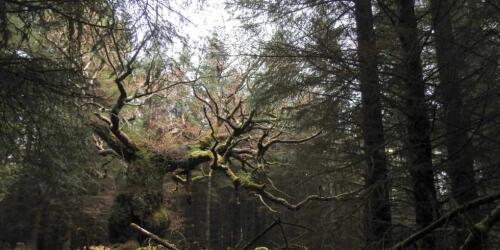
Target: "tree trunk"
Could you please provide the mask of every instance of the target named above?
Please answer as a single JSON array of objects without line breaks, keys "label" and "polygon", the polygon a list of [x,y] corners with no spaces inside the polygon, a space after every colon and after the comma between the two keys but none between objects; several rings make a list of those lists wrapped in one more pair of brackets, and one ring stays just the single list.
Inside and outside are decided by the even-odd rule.
[{"label": "tree trunk", "polygon": [[168,217],[168,213],[164,203],[163,176],[162,171],[145,159],[142,159],[130,164],[127,170],[127,183],[116,197],[113,205],[111,209],[111,214],[108,220],[108,234],[111,243],[122,243],[131,240],[137,240],[142,241],[143,235],[138,235],[137,232],[130,227],[130,223],[135,223],[142,227],[146,228],[156,234],[162,236],[167,230],[169,222]]},{"label": "tree trunk", "polygon": [[211,199],[212,191],[212,172],[210,172],[208,176],[207,187],[206,208],[205,221],[206,219],[205,232],[205,240],[206,244],[205,247],[206,249],[210,249],[211,237],[211,207],[212,203]]},{"label": "tree trunk", "polygon": [[38,249],[38,242],[40,229],[42,216],[42,209],[37,209],[35,212],[34,220],[33,221],[33,225],[31,229],[30,236],[30,245],[32,249]]},{"label": "tree trunk", "polygon": [[242,238],[241,231],[241,226],[242,228],[241,221],[241,211],[242,207],[240,202],[237,200],[235,200],[232,206],[232,245],[235,246],[239,243]]},{"label": "tree trunk", "polygon": [[[412,182],[415,206],[416,222],[420,229],[431,223],[438,217],[438,205],[434,183],[434,177],[431,154],[430,132],[430,123],[428,118],[425,97],[425,84],[423,78],[422,64],[420,59],[421,45],[420,47],[417,26],[417,22],[414,9],[414,0],[398,0],[398,12],[399,20],[397,30],[399,39],[401,44],[404,68],[404,77],[407,121],[407,159]],[[431,235],[422,240],[421,245],[421,249],[435,249],[435,239]]]},{"label": "tree trunk", "polygon": [[388,245],[390,241],[391,213],[389,201],[389,197],[387,177],[387,169],[383,126],[382,117],[382,108],[380,94],[380,87],[377,69],[377,52],[375,35],[373,27],[373,18],[371,0],[355,0],[355,15],[357,30],[358,53],[359,65],[359,75],[362,103],[362,125],[364,140],[364,147],[366,162],[366,178],[365,182],[366,188],[370,190],[366,203],[365,220],[365,233],[366,247],[372,249],[381,249],[384,245]]},{"label": "tree trunk", "polygon": [[[452,195],[454,199],[459,205],[465,203],[478,197],[476,183],[474,176],[473,162],[468,135],[468,130],[467,123],[464,119],[464,112],[461,89],[461,81],[458,74],[459,64],[459,57],[455,42],[451,20],[449,15],[451,6],[448,0],[431,0],[431,5],[436,51],[438,62],[439,74],[442,102],[444,107],[445,117],[446,137],[447,159],[447,173],[450,175]],[[475,222],[478,218],[477,210],[472,210],[466,214]],[[464,233],[459,231],[456,238],[460,241],[465,237]],[[464,229],[464,221],[457,224],[459,230]]]},{"label": "tree trunk", "polygon": [[449,4],[447,0],[432,0],[434,33],[436,45],[436,51],[438,62],[439,74],[442,99],[445,111],[446,135],[446,143],[448,154],[448,172],[451,178],[452,194],[456,201],[461,204],[477,198],[477,192],[473,169],[473,161],[468,151],[469,148],[466,123],[464,120],[464,113],[461,90],[461,82],[458,76],[457,70],[460,66],[456,64],[459,60],[452,30],[452,26],[449,14]]},{"label": "tree trunk", "polygon": [[7,20],[6,1],[4,0],[0,0],[0,37],[0,49],[2,49],[2,50],[7,48],[9,37],[9,33],[7,25]]}]

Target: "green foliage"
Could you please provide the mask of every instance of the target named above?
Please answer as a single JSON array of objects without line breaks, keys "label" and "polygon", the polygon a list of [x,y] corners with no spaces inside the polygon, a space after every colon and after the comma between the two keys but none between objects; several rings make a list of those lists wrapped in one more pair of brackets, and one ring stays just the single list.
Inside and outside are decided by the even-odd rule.
[{"label": "green foliage", "polygon": [[[95,169],[97,165],[95,150],[90,140],[90,130],[85,123],[88,117],[83,108],[78,106],[79,101],[86,83],[79,72],[69,69],[67,62],[46,51],[42,44],[35,40],[41,38],[40,27],[30,27],[32,33],[24,37],[12,36],[9,44],[5,47],[0,48],[0,60],[5,63],[0,64],[0,83],[2,87],[0,94],[0,112],[3,120],[0,126],[0,219],[4,227],[0,230],[1,240],[7,239],[13,243],[26,240],[37,216],[43,215],[45,222],[43,229],[48,237],[59,238],[57,230],[65,230],[73,218],[79,216],[80,201],[77,197],[88,194],[96,184]],[[25,17],[20,27],[27,28],[28,22],[33,20],[29,17]],[[20,18],[11,17],[13,23]],[[14,230],[4,231],[10,227]]]},{"label": "green foliage", "polygon": [[19,176],[22,172],[22,167],[17,164],[13,163],[12,164],[8,164],[6,165],[0,166],[0,203],[7,196],[12,192],[12,185],[21,177]]},{"label": "green foliage", "polygon": [[236,175],[237,175],[239,179],[242,183],[243,184],[252,182],[252,173],[247,171],[238,171]]},{"label": "green foliage", "polygon": [[141,148],[137,153],[138,160],[136,162],[140,165],[147,165],[151,164],[151,151],[150,153],[147,149]]},{"label": "green foliage", "polygon": [[168,210],[164,207],[163,200],[163,194],[159,191],[144,191],[125,194],[121,194],[116,197],[109,220],[108,227],[110,240],[112,243],[123,242],[137,235],[136,232],[128,226],[133,222],[140,225],[160,235],[166,232],[169,222]]}]

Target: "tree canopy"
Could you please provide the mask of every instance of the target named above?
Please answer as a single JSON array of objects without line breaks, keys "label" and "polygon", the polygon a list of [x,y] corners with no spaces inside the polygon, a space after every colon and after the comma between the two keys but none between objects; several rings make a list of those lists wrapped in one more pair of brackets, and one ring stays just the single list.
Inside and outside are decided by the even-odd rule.
[{"label": "tree canopy", "polygon": [[[0,249],[426,249],[496,249],[499,245],[500,196],[498,147],[500,94],[499,88],[500,6],[496,1],[400,0],[392,2],[363,0],[341,1],[286,1],[232,0],[219,4],[226,9],[214,10],[210,1],[110,0],[35,1],[0,0],[0,238]],[[204,37],[189,32],[204,15],[224,15]],[[232,28],[225,19],[231,13]]]}]

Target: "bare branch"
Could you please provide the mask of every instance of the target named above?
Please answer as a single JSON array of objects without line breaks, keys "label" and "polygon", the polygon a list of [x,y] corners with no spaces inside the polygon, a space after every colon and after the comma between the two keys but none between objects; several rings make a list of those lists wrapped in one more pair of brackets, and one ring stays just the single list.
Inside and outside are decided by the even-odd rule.
[{"label": "bare branch", "polygon": [[156,241],[161,245],[171,250],[179,250],[175,245],[161,238],[155,234],[152,233],[134,223],[132,223],[129,225],[140,233],[147,236]]},{"label": "bare branch", "polygon": [[238,110],[242,104],[242,100],[239,100],[237,104],[231,112],[230,112],[228,117],[230,118],[234,117],[235,114]]},{"label": "bare branch", "polygon": [[197,92],[193,85],[192,87],[193,93],[196,99],[197,99],[203,103],[205,105],[209,107],[212,112],[213,112],[216,117],[218,117],[218,114],[212,105],[207,101],[197,94]]},{"label": "bare branch", "polygon": [[259,199],[260,203],[266,207],[270,212],[275,213],[279,213],[279,212],[275,210],[270,206],[266,203],[262,196],[262,195],[255,193],[254,195]]},{"label": "bare branch", "polygon": [[464,212],[477,207],[481,205],[489,203],[494,201],[500,199],[500,193],[495,193],[495,194],[478,198],[467,203],[447,213],[429,225],[415,233],[409,237],[402,241],[401,241],[391,248],[394,250],[398,250],[403,249],[409,246],[434,230],[448,222],[451,219],[463,213]]},{"label": "bare branch", "polygon": [[252,240],[242,248],[240,248],[245,250],[248,249],[253,245],[269,231],[274,227],[277,225],[279,225],[281,222],[279,217],[278,219],[277,219],[265,229],[260,233]]},{"label": "bare branch", "polygon": [[279,205],[283,206],[288,209],[294,211],[296,211],[302,208],[303,206],[312,201],[336,201],[345,200],[346,198],[347,197],[352,196],[358,193],[360,192],[358,191],[348,193],[344,193],[339,195],[333,196],[328,196],[328,197],[317,195],[310,195],[301,201],[295,204],[290,203],[290,202],[283,198],[275,196],[269,192],[265,190],[261,190],[259,193],[265,198]]},{"label": "bare branch", "polygon": [[110,129],[117,138],[120,141],[128,148],[134,152],[138,151],[138,147],[129,139],[127,135],[123,133],[120,129],[120,119],[119,114],[124,106],[126,102],[127,98],[127,93],[123,82],[126,78],[132,74],[133,70],[131,66],[135,61],[139,53],[146,44],[153,34],[152,32],[142,41],[128,62],[127,62],[125,71],[115,79],[115,83],[118,89],[120,94],[115,104],[111,110],[110,117],[110,123],[111,121]]},{"label": "bare branch", "polygon": [[126,101],[126,102],[130,102],[138,98],[139,98],[151,95],[162,91],[167,90],[176,86],[189,83],[195,82],[197,80],[192,80],[194,81],[186,81],[176,82],[171,84],[167,86],[162,87],[155,90],[147,91],[143,93],[136,93],[132,96],[127,98]]},{"label": "bare branch", "polygon": [[476,249],[481,246],[482,240],[486,237],[488,233],[491,229],[500,219],[500,205],[497,205],[495,209],[492,210],[490,214],[478,223],[472,226],[469,234],[464,243],[459,250],[471,250]]},{"label": "bare branch", "polygon": [[112,149],[100,149],[102,150],[98,150],[98,154],[102,156],[109,156],[107,155],[117,156],[119,157],[119,155],[117,155],[117,153]]},{"label": "bare branch", "polygon": [[[116,54],[122,70],[126,69],[121,55],[121,50],[116,39],[114,32],[110,31],[113,44],[117,53]],[[113,21],[114,19],[114,14],[113,16]]]},{"label": "bare branch", "polygon": [[210,93],[206,86],[204,85],[202,85],[202,87],[205,91],[205,92],[213,104],[215,108],[215,113],[218,117],[220,115],[219,108],[217,103]]},{"label": "bare branch", "polygon": [[111,125],[111,121],[107,118],[103,116],[99,113],[95,112],[94,115],[99,119],[104,122],[108,125]]},{"label": "bare branch", "polygon": [[298,144],[306,142],[313,139],[322,134],[322,131],[319,131],[319,132],[309,137],[297,140],[284,140],[276,139],[272,140],[265,145],[265,147],[270,147],[271,145],[280,143],[285,144]]}]

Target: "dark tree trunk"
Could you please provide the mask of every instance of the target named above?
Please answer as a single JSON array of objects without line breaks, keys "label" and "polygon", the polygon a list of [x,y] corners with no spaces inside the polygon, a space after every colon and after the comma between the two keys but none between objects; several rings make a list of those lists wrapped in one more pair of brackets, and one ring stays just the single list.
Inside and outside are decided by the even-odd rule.
[{"label": "dark tree trunk", "polygon": [[436,50],[438,62],[440,84],[443,104],[445,109],[446,139],[446,144],[448,156],[448,172],[451,178],[452,194],[456,201],[461,204],[477,198],[477,191],[474,177],[473,166],[473,161],[469,152],[469,148],[466,122],[464,120],[464,113],[461,90],[461,83],[457,71],[459,67],[457,64],[459,60],[455,44],[451,21],[449,15],[449,4],[447,0],[432,0],[434,33],[436,41]]},{"label": "dark tree trunk", "polygon": [[[453,29],[450,17],[451,6],[448,0],[431,0],[432,15],[436,50],[438,62],[441,95],[444,108],[445,116],[447,159],[447,171],[450,177],[451,181],[452,196],[458,204],[463,204],[478,197],[476,183],[474,176],[473,161],[468,136],[468,130],[467,123],[464,119],[464,112],[461,89],[461,81],[458,74],[459,67],[458,62],[460,61],[454,38]],[[475,221],[477,221],[477,210],[472,210],[466,214]],[[456,238],[460,241],[465,237],[464,233],[459,232]],[[458,227],[460,231],[464,228],[464,222],[459,222]]]},{"label": "dark tree trunk", "polygon": [[159,235],[163,235],[166,232],[168,225],[167,213],[164,207],[163,194],[161,190],[143,190],[145,191],[124,192],[120,193],[115,199],[110,217],[108,221],[108,232],[110,243],[122,243],[131,240],[136,240],[140,241],[144,240],[143,235],[138,235],[138,233],[130,227],[130,223],[136,223],[142,227],[147,228],[152,232]]},{"label": "dark tree trunk", "polygon": [[[398,12],[399,17],[397,30],[399,39],[401,44],[404,68],[404,82],[406,91],[405,96],[406,102],[407,128],[407,161],[412,182],[415,206],[416,222],[419,228],[422,228],[434,221],[438,216],[438,205],[434,183],[434,176],[431,156],[430,129],[430,123],[428,118],[425,97],[425,84],[423,78],[422,64],[420,59],[421,49],[417,28],[417,22],[414,9],[414,0],[398,0]],[[435,249],[435,239],[430,235],[422,240],[421,245],[421,249]]]},{"label": "dark tree trunk", "polygon": [[232,246],[236,246],[242,238],[241,237],[241,205],[239,201],[235,200],[232,206]]},{"label": "dark tree trunk", "polygon": [[138,235],[137,231],[130,227],[130,223],[135,223],[142,227],[146,228],[157,235],[163,235],[167,230],[169,222],[164,200],[163,179],[164,173],[149,161],[144,158],[133,163],[129,163],[127,171],[127,182],[115,199],[108,222],[108,230],[109,238],[111,243],[122,243],[128,240],[137,240],[142,241],[144,236]]},{"label": "dark tree trunk", "polygon": [[210,173],[207,178],[207,187],[206,200],[205,209],[206,207],[205,214],[205,219],[206,223],[205,228],[205,247],[210,250],[211,240],[211,217],[212,197],[212,174],[214,173]]},{"label": "dark tree trunk", "polygon": [[[391,213],[389,201],[389,197],[387,177],[387,169],[383,126],[382,117],[382,108],[380,94],[380,86],[377,69],[377,52],[375,35],[373,27],[373,17],[371,0],[355,0],[355,12],[357,31],[358,52],[359,64],[359,75],[362,103],[362,125],[364,140],[364,146],[366,162],[366,186],[370,191],[366,202],[365,229],[365,238],[367,247],[373,249],[379,249],[390,242]],[[380,245],[374,244],[376,241]]]},{"label": "dark tree trunk", "polygon": [[9,34],[7,24],[7,20],[6,1],[4,0],[0,0],[0,37],[0,49],[5,49],[7,46],[9,38]]},{"label": "dark tree trunk", "polygon": [[30,244],[33,249],[38,249],[38,245],[40,229],[42,216],[42,209],[38,209],[35,211],[35,215],[33,221],[33,225],[31,229],[30,236]]}]

